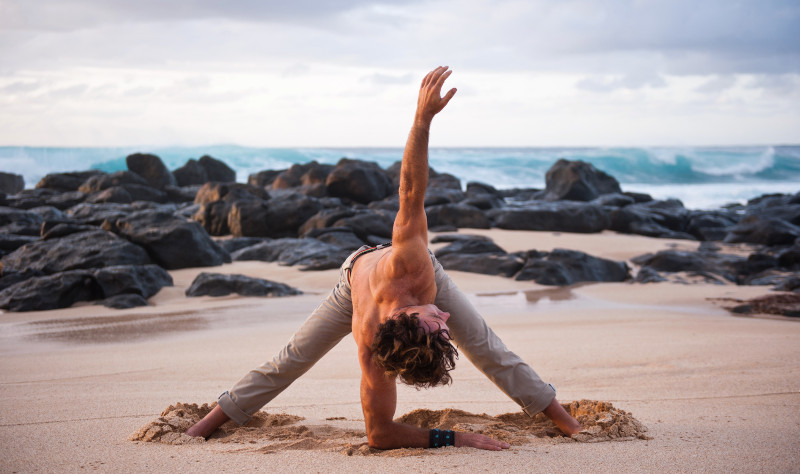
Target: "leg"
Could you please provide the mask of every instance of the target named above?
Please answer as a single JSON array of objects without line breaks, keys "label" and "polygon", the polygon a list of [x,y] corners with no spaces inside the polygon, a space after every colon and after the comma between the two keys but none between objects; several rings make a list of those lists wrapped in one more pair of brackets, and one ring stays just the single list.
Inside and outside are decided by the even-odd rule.
[{"label": "leg", "polygon": [[349,287],[348,292],[347,307],[343,306],[341,295],[337,294],[338,284],[328,298],[323,301],[292,337],[285,347],[270,361],[251,371],[229,391],[220,396],[219,403],[225,413],[240,425],[246,423],[254,413],[278,395],[294,381],[308,370],[343,338],[351,332],[352,316],[352,305],[349,299]]},{"label": "leg", "polygon": [[550,385],[545,383],[531,367],[515,354],[507,349],[505,345],[486,323],[474,307],[445,272],[439,263],[434,258],[434,264],[438,291],[435,303],[439,308],[452,314],[447,323],[451,330],[451,334],[459,349],[470,361],[530,416],[543,411],[567,434],[577,432],[571,424],[558,421],[551,414],[560,419],[561,415],[566,415],[577,425],[576,421],[555,401],[555,391]]},{"label": "leg", "polygon": [[352,316],[352,302],[350,294],[350,286],[343,277],[329,295],[315,310],[292,337],[285,347],[270,361],[251,371],[228,392],[223,393],[219,398],[217,407],[202,420],[186,431],[189,435],[206,437],[230,418],[240,425],[246,423],[254,413],[278,395],[294,381],[308,370],[343,338],[351,332]]}]

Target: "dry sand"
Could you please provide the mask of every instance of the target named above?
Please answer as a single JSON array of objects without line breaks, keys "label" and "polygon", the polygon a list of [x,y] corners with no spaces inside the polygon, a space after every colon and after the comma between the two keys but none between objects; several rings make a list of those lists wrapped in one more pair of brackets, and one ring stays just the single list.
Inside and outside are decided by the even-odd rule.
[{"label": "dry sand", "polygon": [[[421,425],[480,431],[512,441],[512,449],[498,453],[459,448],[376,453],[364,446],[364,430],[358,392],[359,371],[351,338],[346,339],[304,376],[271,403],[249,427],[226,426],[209,441],[177,445],[128,440],[131,434],[162,416],[178,427],[142,435],[180,442],[181,421],[202,414],[202,403],[211,402],[252,367],[271,357],[336,281],[336,271],[310,273],[258,262],[244,262],[214,270],[264,277],[299,287],[306,295],[277,299],[227,297],[187,299],[181,293],[202,268],[172,272],[177,286],[163,290],[151,300],[152,307],[118,311],[96,306],[0,316],[0,472],[59,471],[268,471],[326,472],[407,471],[588,471],[592,472],[697,471],[798,472],[800,445],[800,323],[791,320],[731,316],[718,301],[769,295],[769,288],[703,284],[598,284],[569,288],[551,288],[500,278],[456,272],[452,274],[503,340],[558,389],[558,399],[572,409],[587,408],[585,437],[572,440],[560,436],[542,420],[529,420],[464,358],[458,362],[452,386],[422,392],[400,385],[397,415]],[[624,259],[673,246],[690,249],[697,243],[610,234],[582,235],[490,230],[472,232],[490,235],[507,250],[571,248],[610,258]],[[575,442],[600,439],[615,425],[634,434],[606,442]],[[180,400],[190,404],[164,409]]]},{"label": "dry sand", "polygon": [[[418,409],[397,418],[398,422],[429,429],[439,429],[478,433],[516,445],[528,444],[530,437],[553,438],[562,441],[590,442],[642,440],[653,439],[646,435],[647,428],[627,412],[615,408],[609,403],[582,399],[562,406],[581,423],[583,431],[570,437],[564,436],[548,418],[541,413],[532,418],[520,411],[496,416],[471,413],[455,409],[436,410]],[[348,455],[393,455],[395,450],[384,451],[370,448],[364,431],[342,429],[336,426],[346,417],[326,418],[326,423],[314,425],[298,424],[304,418],[293,415],[268,413],[260,410],[243,427],[227,421],[207,442],[262,444],[251,449],[262,453],[296,449],[323,451],[339,451]],[[185,434],[186,430],[207,415],[216,404],[197,404],[177,403],[166,408],[159,417],[147,423],[129,437],[131,441],[155,442],[174,445],[199,444],[207,441]],[[398,451],[405,455],[419,455],[432,453],[426,449],[406,449]]]}]

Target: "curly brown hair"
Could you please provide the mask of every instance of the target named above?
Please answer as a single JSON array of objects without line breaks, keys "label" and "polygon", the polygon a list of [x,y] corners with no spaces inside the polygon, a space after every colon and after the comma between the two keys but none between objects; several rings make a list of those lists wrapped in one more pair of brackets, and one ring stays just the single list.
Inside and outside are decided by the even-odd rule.
[{"label": "curly brown hair", "polygon": [[379,325],[374,341],[371,347],[374,362],[389,376],[398,376],[403,383],[420,388],[427,388],[451,383],[452,379],[448,372],[455,367],[455,360],[458,356],[458,351],[449,341],[449,331],[442,329],[426,333],[420,329],[420,323],[417,313],[408,314],[403,312]]}]

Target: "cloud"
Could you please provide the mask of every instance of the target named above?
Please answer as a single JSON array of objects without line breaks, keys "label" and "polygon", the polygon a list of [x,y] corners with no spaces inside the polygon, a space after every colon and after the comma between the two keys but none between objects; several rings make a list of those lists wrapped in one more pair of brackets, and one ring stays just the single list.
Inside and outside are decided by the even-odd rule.
[{"label": "cloud", "polygon": [[719,93],[729,89],[736,85],[737,81],[736,77],[732,75],[719,75],[712,78],[696,88],[695,91],[700,93],[707,94]]},{"label": "cloud", "polygon": [[[445,61],[455,67],[494,71],[542,71],[634,77],[645,71],[666,75],[775,74],[800,73],[800,4],[794,0],[703,0],[611,0],[600,2],[585,0],[435,0],[428,2],[353,0],[297,0],[289,2],[254,0],[223,2],[212,0],[0,0],[0,65],[9,70],[70,65],[115,67],[196,68],[286,67],[319,63],[415,70]],[[586,82],[585,87],[636,87],[636,83],[608,84]]]},{"label": "cloud", "polygon": [[301,77],[306,75],[310,73],[311,69],[310,65],[304,64],[296,63],[284,69],[282,75],[284,77]]},{"label": "cloud", "polygon": [[70,86],[62,87],[51,90],[45,95],[49,99],[71,99],[78,98],[82,96],[86,93],[89,88],[88,84],[76,84]]},{"label": "cloud", "polygon": [[[284,1],[238,0],[230,2],[223,2],[216,0],[139,0],[135,1],[123,0],[1,0],[0,5],[0,29],[15,29],[65,31],[92,27],[102,24],[185,21],[211,19],[274,23],[286,21],[311,22],[335,16],[361,6],[373,4],[373,0],[339,0],[334,2],[326,0],[300,0]],[[383,0],[382,3],[393,3],[401,0]]]},{"label": "cloud", "polygon": [[644,72],[638,71],[638,72],[619,77],[605,77],[591,76],[583,79],[576,83],[577,88],[594,92],[611,92],[620,89],[624,89],[635,90],[647,87],[654,88],[663,88],[667,85],[664,79],[661,75],[648,72]]},{"label": "cloud", "polygon": [[35,91],[41,87],[41,83],[37,81],[17,81],[1,87],[0,88],[0,93],[5,94],[13,95],[18,94],[23,94]]},{"label": "cloud", "polygon": [[796,95],[800,96],[800,76],[786,74],[782,75],[763,75],[755,78],[746,85],[754,89],[760,89],[766,94],[777,96],[787,96]]},{"label": "cloud", "polygon": [[411,73],[395,75],[393,74],[376,73],[371,75],[362,77],[360,81],[376,85],[401,85],[413,83],[414,77]]}]

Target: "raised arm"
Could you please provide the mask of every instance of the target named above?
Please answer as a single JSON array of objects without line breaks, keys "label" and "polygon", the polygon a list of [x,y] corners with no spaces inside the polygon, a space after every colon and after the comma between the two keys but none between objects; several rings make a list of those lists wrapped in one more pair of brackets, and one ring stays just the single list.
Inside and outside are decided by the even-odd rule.
[{"label": "raised arm", "polygon": [[437,68],[426,75],[422,82],[419,94],[418,103],[413,125],[406,144],[401,165],[399,189],[400,205],[393,232],[393,245],[402,246],[413,241],[421,240],[423,245],[427,247],[427,221],[424,210],[424,202],[428,181],[428,147],[430,127],[433,117],[441,111],[456,93],[456,88],[449,90],[443,98],[441,92],[443,84],[452,72],[446,66]]}]

